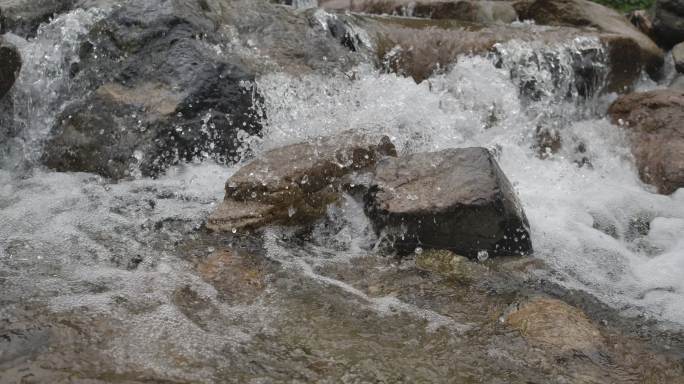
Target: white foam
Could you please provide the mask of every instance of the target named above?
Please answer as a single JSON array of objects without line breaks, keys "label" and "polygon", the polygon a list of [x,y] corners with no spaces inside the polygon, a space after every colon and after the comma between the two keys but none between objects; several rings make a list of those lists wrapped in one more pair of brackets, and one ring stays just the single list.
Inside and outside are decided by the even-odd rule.
[{"label": "white foam", "polygon": [[[357,68],[354,82],[344,75],[334,78],[313,75],[295,78],[282,74],[268,74],[257,81],[265,97],[265,110],[268,117],[264,137],[258,145],[263,149],[350,129],[384,133],[391,137],[401,153],[435,150],[452,147],[483,146],[496,150],[500,164],[518,192],[530,220],[536,257],[546,260],[556,270],[552,278],[569,287],[587,290],[609,304],[621,308],[628,307],[657,318],[684,324],[684,284],[675,277],[684,275],[684,245],[672,240],[663,228],[663,219],[678,224],[684,217],[681,191],[670,197],[655,194],[653,188],[639,181],[624,133],[601,116],[614,95],[586,99],[575,93],[570,100],[563,98],[574,80],[567,52],[592,46],[590,41],[573,41],[550,49],[565,70],[559,79],[550,78],[544,67],[521,59],[538,52],[533,44],[513,42],[505,46],[504,63],[497,69],[488,58],[462,56],[449,72],[416,85],[412,79],[379,73],[364,67]],[[536,156],[534,133],[539,125],[558,129],[563,143],[562,151],[543,161]],[[537,101],[522,97],[518,86],[522,74],[535,77],[543,97]],[[652,235],[639,232],[638,223],[652,223]],[[597,73],[605,77],[598,61]],[[511,76],[510,68],[516,68],[516,76]]]}]

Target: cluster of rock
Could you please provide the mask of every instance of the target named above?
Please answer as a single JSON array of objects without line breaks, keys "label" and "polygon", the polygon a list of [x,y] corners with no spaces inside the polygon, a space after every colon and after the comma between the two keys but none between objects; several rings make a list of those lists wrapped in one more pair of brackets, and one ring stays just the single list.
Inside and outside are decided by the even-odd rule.
[{"label": "cluster of rock", "polygon": [[609,113],[614,123],[625,128],[630,139],[632,152],[641,178],[644,182],[654,185],[660,193],[669,194],[684,186],[684,0],[657,0],[653,8],[647,12],[638,13],[636,17],[637,24],[663,48],[670,49],[675,69],[677,73],[668,88],[624,95],[618,98],[610,107]]},{"label": "cluster of rock", "polygon": [[[108,2],[99,0],[17,0],[0,4],[0,23],[2,31],[28,38],[35,35],[39,25],[58,13],[79,7],[106,6],[112,9],[110,15],[94,25],[82,45],[77,60],[69,70],[74,89],[80,89],[55,120],[41,160],[55,170],[92,172],[117,180],[134,173],[154,177],[174,163],[210,158],[222,162],[234,162],[243,155],[243,137],[259,135],[264,117],[254,80],[261,74],[275,69],[292,73],[345,71],[363,60],[419,81],[452,64],[460,54],[491,54],[497,43],[518,40],[566,41],[579,36],[596,36],[607,46],[610,71],[605,91],[624,91],[644,70],[656,78],[662,68],[664,53],[653,41],[617,12],[587,0],[548,0],[488,1],[459,0],[421,1],[322,0],[317,3],[328,12],[317,9],[299,11],[267,1],[209,1],[155,0],[142,3],[133,1]],[[0,96],[9,92],[22,63],[17,50],[4,42],[0,50]],[[675,0],[657,3],[653,31],[670,31],[677,26]],[[582,87],[582,78],[594,76],[584,67],[596,54],[589,49],[577,58],[578,87]],[[554,27],[533,29],[509,25],[513,20],[530,20]],[[410,18],[390,16],[377,17],[371,14],[414,15]],[[361,14],[345,13],[350,6]],[[674,38],[677,33],[659,33]]]},{"label": "cluster of rock", "polygon": [[490,152],[483,148],[450,149],[432,153],[421,153],[399,157],[388,138],[348,132],[338,135],[267,151],[243,167],[227,181],[225,200],[208,221],[207,228],[217,231],[234,232],[271,225],[292,225],[310,222],[325,216],[327,205],[336,203],[358,178],[353,175],[362,171],[371,175],[363,196],[365,211],[377,233],[390,241],[399,253],[408,253],[418,248],[451,250],[467,257],[529,254],[532,250],[528,221],[512,187]]}]

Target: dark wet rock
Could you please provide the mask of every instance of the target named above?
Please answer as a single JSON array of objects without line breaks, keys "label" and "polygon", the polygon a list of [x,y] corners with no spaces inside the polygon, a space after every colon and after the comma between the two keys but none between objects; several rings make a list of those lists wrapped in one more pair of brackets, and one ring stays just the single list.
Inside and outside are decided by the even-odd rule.
[{"label": "dark wet rock", "polygon": [[536,297],[521,303],[515,304],[504,317],[505,324],[519,331],[523,338],[533,345],[554,352],[577,352],[590,353],[598,351],[604,347],[604,341],[599,330],[582,311],[560,300],[541,297]]},{"label": "dark wet rock", "polygon": [[387,235],[401,254],[418,248],[447,249],[471,258],[485,253],[489,256],[529,254],[532,250],[528,222],[512,186],[489,151],[483,148],[463,148],[431,153],[421,153],[399,158],[385,158],[378,163],[370,190],[366,197],[366,211],[377,232]]},{"label": "dark wet rock", "polygon": [[641,179],[646,182],[655,185],[660,193],[669,194],[684,186],[684,119],[684,91],[671,89],[629,94],[621,97],[610,106],[609,113],[615,123],[624,127],[630,134],[632,155],[634,155]]},{"label": "dark wet rock", "polygon": [[684,41],[684,0],[657,0],[653,8],[653,32],[657,42],[666,48],[670,48],[679,43]]},{"label": "dark wet rock", "polygon": [[73,83],[87,90],[83,98],[69,105],[57,119],[44,151],[43,161],[47,166],[62,171],[81,171],[94,172],[113,179],[120,179],[132,174],[156,176],[170,165],[182,162],[210,159],[223,163],[236,161],[243,154],[241,146],[244,137],[259,134],[264,116],[259,112],[260,97],[254,86],[255,77],[274,68],[292,72],[339,69],[344,63],[353,64],[353,60],[345,60],[352,53],[343,47],[307,14],[297,13],[288,8],[264,2],[233,1],[197,2],[155,0],[147,2],[130,2],[113,10],[111,15],[95,25],[81,48],[79,64],[72,71]]},{"label": "dark wet rock", "polygon": [[626,15],[631,24],[633,25],[640,31],[653,39],[653,25],[652,18],[648,11],[644,10],[635,10]]},{"label": "dark wet rock", "polygon": [[5,0],[0,3],[0,33],[10,32],[24,37],[33,36],[41,23],[47,22],[52,16],[69,10],[76,2],[76,0]]},{"label": "dark wet rock", "polygon": [[537,24],[550,25],[561,25],[579,27],[590,27],[595,28],[604,33],[603,42],[607,43],[611,64],[611,83],[620,82],[628,85],[642,70],[646,70],[652,77],[658,77],[664,60],[664,53],[650,38],[637,29],[622,15],[616,11],[596,3],[586,0],[523,0],[514,5],[522,20],[534,20]]},{"label": "dark wet rock", "polygon": [[21,69],[22,63],[21,56],[17,48],[13,45],[4,41],[0,40],[0,100],[9,92],[18,76]]},{"label": "dark wet rock", "polygon": [[254,228],[269,224],[297,224],[307,222],[320,217],[324,214],[328,205],[338,200],[343,182],[343,177],[357,171],[369,168],[384,156],[396,156],[396,150],[387,137],[373,137],[348,131],[338,135],[316,139],[310,142],[290,145],[265,152],[256,159],[244,166],[227,181],[225,198],[222,204],[209,219],[206,227],[216,231],[229,231]]},{"label": "dark wet rock", "polygon": [[684,42],[678,44],[672,49],[671,53],[673,57],[675,68],[679,73],[684,73]]}]

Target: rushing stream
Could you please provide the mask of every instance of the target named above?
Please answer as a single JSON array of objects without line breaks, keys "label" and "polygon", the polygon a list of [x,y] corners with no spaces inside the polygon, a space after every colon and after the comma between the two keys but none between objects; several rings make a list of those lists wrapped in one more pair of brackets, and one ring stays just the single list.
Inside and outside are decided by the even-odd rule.
[{"label": "rushing stream", "polygon": [[[427,381],[453,374],[467,381],[480,376],[487,382],[544,381],[542,373],[517,373],[515,349],[521,342],[507,334],[477,327],[484,318],[494,318],[506,299],[478,312],[478,294],[460,298],[463,309],[438,298],[448,288],[424,288],[405,264],[372,255],[376,240],[358,204],[351,198],[312,230],[308,244],[301,244],[290,229],[267,229],[260,244],[203,233],[201,226],[223,196],[224,182],[239,166],[218,165],[208,161],[173,167],[157,179],[139,177],[114,184],[94,174],[54,172],[35,164],[56,113],[80,93],[69,80],[69,68],[78,60],[76,48],[91,24],[106,16],[105,10],[74,11],[56,18],[28,42],[15,38],[26,63],[12,93],[17,131],[3,150],[0,177],[0,329],[23,329],[19,344],[0,341],[0,374],[12,381],[28,370],[37,382],[91,378],[109,382],[269,382],[283,380],[293,372],[298,383],[330,376],[330,382],[364,382],[373,377],[389,382],[412,381],[402,366],[414,366],[413,373]],[[613,95],[600,93],[608,71],[600,41],[582,37],[552,45],[514,40],[498,46],[488,57],[462,57],[448,70],[421,83],[362,64],[349,73],[335,75],[267,73],[257,79],[265,113],[263,137],[253,137],[244,144],[256,152],[349,129],[388,134],[402,154],[456,147],[482,146],[491,149],[519,195],[531,224],[534,256],[547,266],[533,273],[564,288],[588,293],[625,318],[655,318],[658,327],[677,331],[684,323],[684,190],[665,197],[640,181],[623,134],[604,117]],[[228,244],[239,244],[247,255],[252,244],[267,260],[244,261],[245,277],[224,301],[221,288],[207,281],[213,270],[196,266],[209,255]],[[593,84],[580,84],[573,65],[579,51],[594,50]],[[563,146],[556,153],[538,147],[538,131],[557,133]],[[20,356],[31,356],[26,364],[6,363]],[[355,350],[382,358],[356,359]],[[564,373],[558,373],[558,382],[574,382]],[[52,326],[49,344],[42,336]]]}]

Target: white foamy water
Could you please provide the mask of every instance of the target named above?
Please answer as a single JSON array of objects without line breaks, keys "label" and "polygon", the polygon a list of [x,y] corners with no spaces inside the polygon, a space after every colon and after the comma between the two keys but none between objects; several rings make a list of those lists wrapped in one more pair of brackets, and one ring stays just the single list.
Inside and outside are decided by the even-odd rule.
[{"label": "white foamy water", "polygon": [[[266,96],[265,107],[269,120],[261,147],[268,148],[349,129],[384,133],[390,136],[402,153],[437,150],[454,147],[483,146],[496,151],[501,165],[518,192],[531,224],[535,256],[546,261],[554,271],[551,278],[567,287],[586,290],[612,306],[629,309],[629,314],[644,314],[684,325],[684,245],[677,237],[684,219],[684,190],[669,196],[655,194],[653,188],[639,181],[624,133],[603,117],[613,95],[585,99],[576,92],[569,92],[575,79],[569,62],[578,49],[597,48],[598,43],[579,39],[553,48],[514,42],[501,46],[503,66],[496,68],[491,58],[463,57],[446,73],[417,84],[410,79],[380,73],[368,68],[358,68],[352,81],[348,75],[332,79],[314,75],[295,78],[282,74],[267,75],[260,79],[259,86]],[[559,152],[544,160],[538,158],[534,134],[538,127],[558,130],[563,144]],[[519,85],[532,79],[537,86],[538,100],[521,94]],[[595,68],[600,77],[607,73],[599,59]],[[544,55],[559,60],[544,66]],[[530,60],[535,54],[539,60]]]},{"label": "white foamy water", "polygon": [[[684,245],[680,235],[684,229],[684,191],[669,197],[655,194],[638,180],[624,135],[602,117],[611,96],[583,98],[576,90],[572,63],[578,50],[601,49],[596,40],[580,39],[552,46],[513,42],[498,47],[499,57],[462,57],[450,70],[420,83],[365,67],[357,67],[355,75],[294,77],[276,73],[263,76],[258,82],[268,119],[262,139],[252,140],[256,152],[349,129],[387,133],[403,154],[457,147],[484,146],[496,152],[501,165],[519,193],[531,224],[535,256],[548,262],[554,272],[551,277],[567,287],[583,289],[614,306],[684,324]],[[202,363],[250,338],[250,328],[267,328],[270,308],[227,306],[216,299],[216,289],[202,280],[176,252],[177,243],[194,234],[222,198],[224,182],[237,168],[206,163],[174,167],[158,180],[140,179],[111,184],[93,174],[61,173],[35,168],[26,173],[0,169],[0,278],[5,296],[16,302],[47,301],[49,310],[60,314],[75,310],[106,316],[121,322],[120,333],[107,344],[105,352],[114,362],[193,381],[206,381],[213,372],[170,365],[166,353]],[[36,40],[21,45],[22,55],[37,58],[22,73],[14,96],[20,107],[18,140],[28,149],[22,154],[32,160],[66,95],[77,97],[68,80],[68,67],[74,62],[79,39],[102,15],[94,11],[78,11],[62,16],[44,28]],[[466,324],[391,297],[373,298],[347,283],[315,273],[319,263],[347,263],[368,253],[374,238],[359,207],[351,199],[340,208],[330,208],[329,221],[337,225],[315,227],[305,260],[281,247],[266,247],[271,257],[299,270],[303,276],[346,292],[382,314],[393,310],[411,314],[435,328],[443,326],[465,331]],[[221,322],[231,318],[238,327],[217,323],[201,330],[170,302],[174,292],[186,286],[217,308]],[[538,159],[534,133],[539,127],[558,130],[564,144],[561,151],[544,160]],[[606,75],[600,54],[595,68],[599,78]],[[130,308],[146,308],[139,312],[122,308],[122,297]],[[50,48],[62,38],[64,42],[55,53]],[[5,307],[0,314],[10,314],[14,307]],[[522,97],[520,87],[532,85]]]}]

